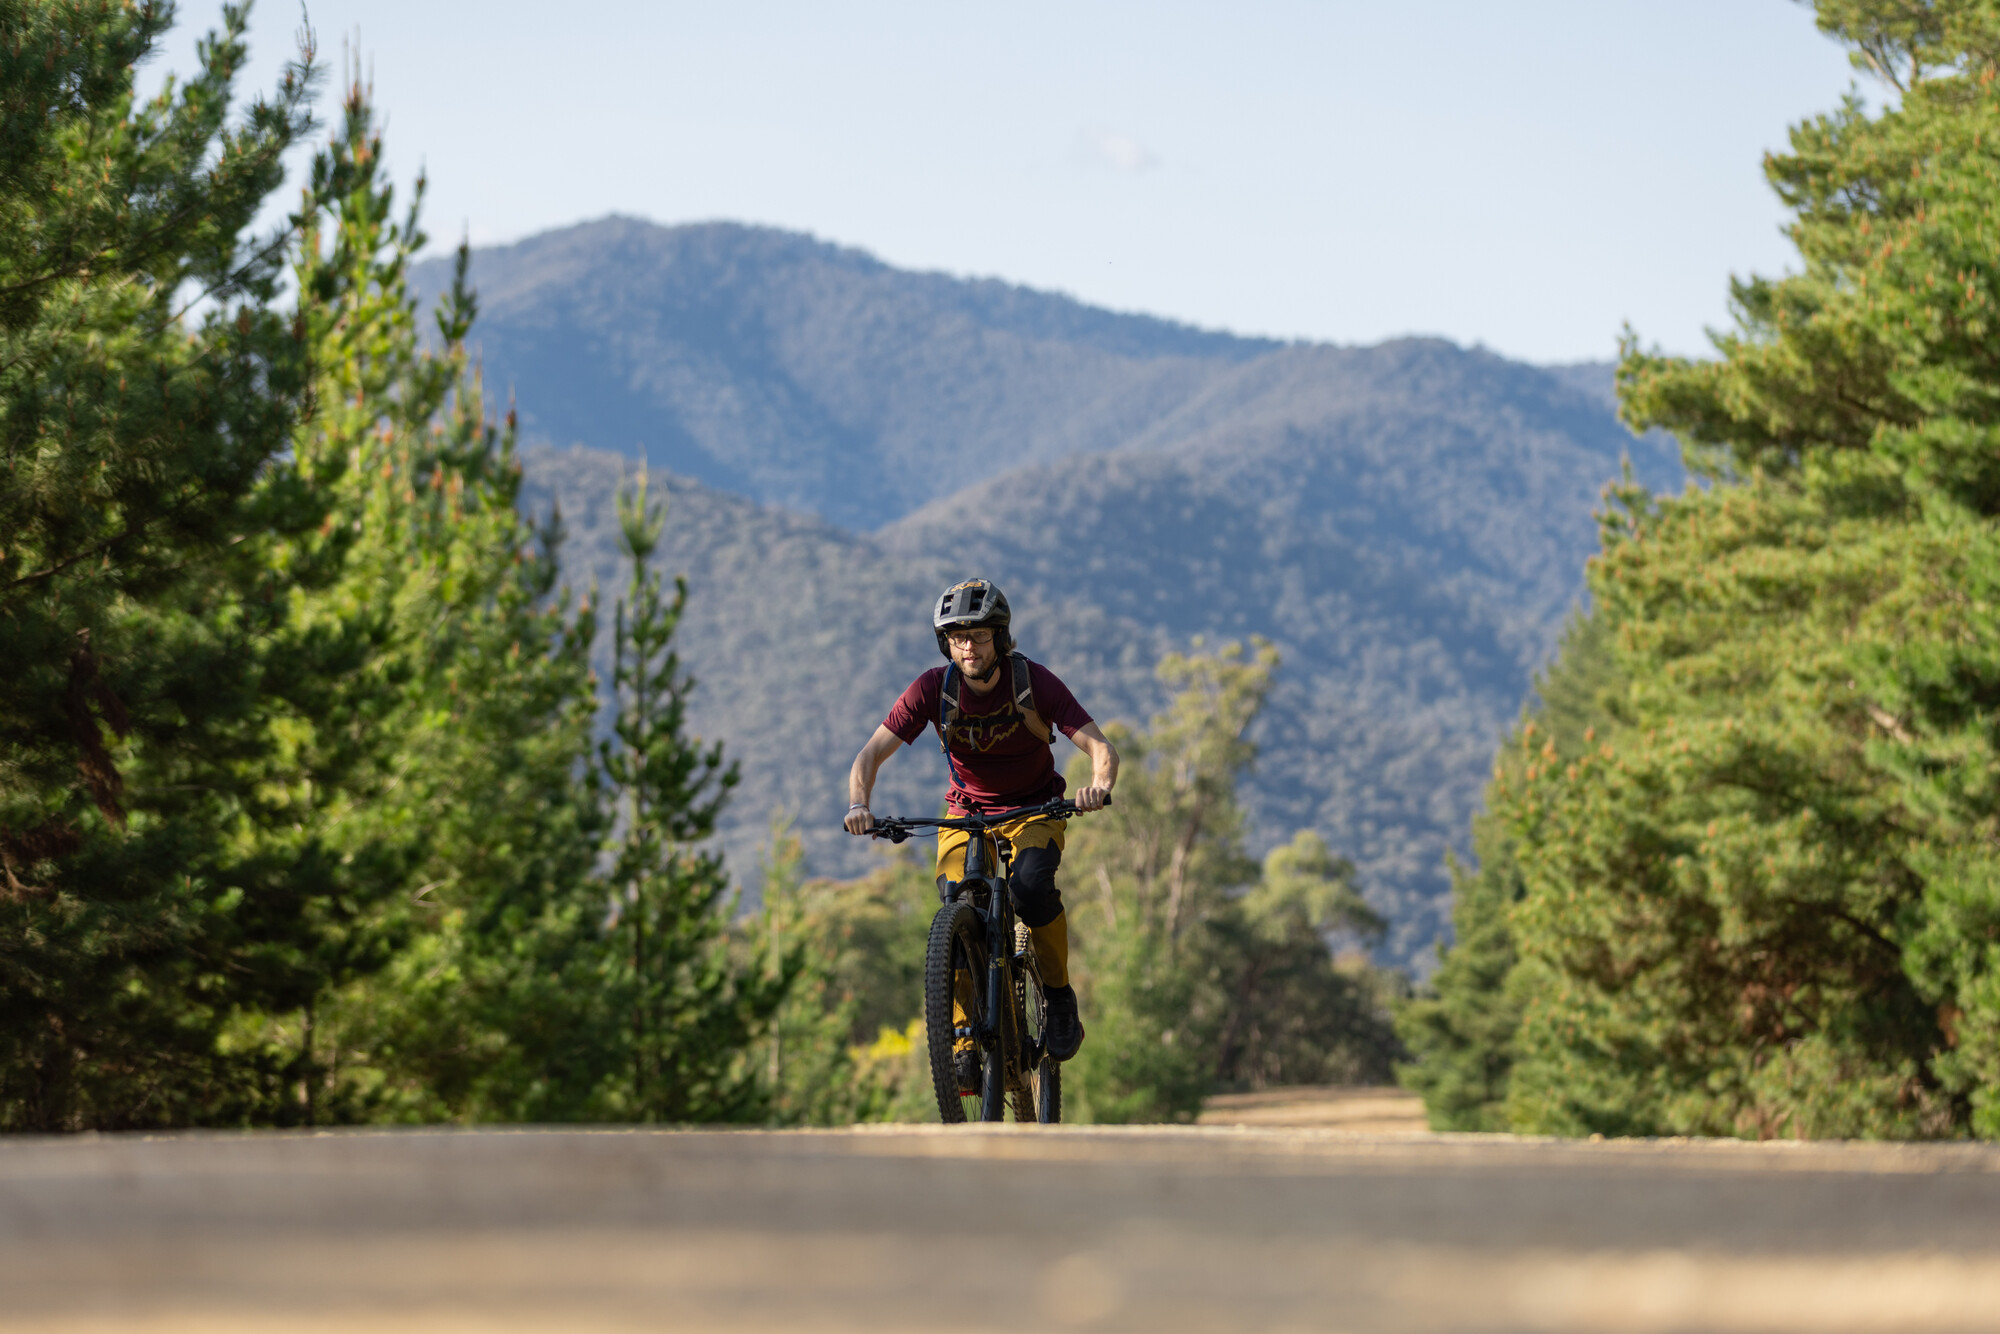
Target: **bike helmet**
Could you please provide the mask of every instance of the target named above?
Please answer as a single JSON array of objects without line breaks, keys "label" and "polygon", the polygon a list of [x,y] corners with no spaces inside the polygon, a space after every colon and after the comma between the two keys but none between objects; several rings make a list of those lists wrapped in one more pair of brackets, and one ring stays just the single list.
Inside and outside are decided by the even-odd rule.
[{"label": "bike helmet", "polygon": [[1011,613],[1007,599],[998,587],[985,579],[973,578],[951,586],[941,595],[934,607],[933,622],[938,648],[948,658],[947,636],[949,631],[988,628],[994,630],[1001,658],[1012,652],[1015,645],[1010,629]]}]

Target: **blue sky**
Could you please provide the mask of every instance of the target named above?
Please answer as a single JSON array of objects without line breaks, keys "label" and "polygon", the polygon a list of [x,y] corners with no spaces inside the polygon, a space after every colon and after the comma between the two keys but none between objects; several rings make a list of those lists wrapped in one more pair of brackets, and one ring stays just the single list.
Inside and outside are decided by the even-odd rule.
[{"label": "blue sky", "polygon": [[[866,249],[897,265],[1008,279],[1106,305],[1249,333],[1350,343],[1429,332],[1537,362],[1608,358],[1628,320],[1646,342],[1689,354],[1705,350],[1704,328],[1724,323],[1729,275],[1783,270],[1792,260],[1760,163],[1796,120],[1833,107],[1854,78],[1843,51],[1815,31],[1809,9],[1785,0],[1571,0],[1237,3],[712,3],[312,0],[309,18],[336,73],[344,46],[359,51],[388,120],[387,154],[402,178],[429,170],[429,228],[439,242],[495,243],[615,211],[668,223],[723,218],[783,226]],[[254,16],[254,80],[269,83],[300,22],[297,7],[262,0]],[[219,5],[181,0],[182,27],[150,73],[191,65],[194,31],[215,23]]]}]

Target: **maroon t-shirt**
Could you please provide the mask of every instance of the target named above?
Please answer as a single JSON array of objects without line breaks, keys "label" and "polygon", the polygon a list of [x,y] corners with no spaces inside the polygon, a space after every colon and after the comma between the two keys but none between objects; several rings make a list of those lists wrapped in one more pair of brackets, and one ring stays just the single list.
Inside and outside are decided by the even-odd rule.
[{"label": "maroon t-shirt", "polygon": [[[953,781],[946,800],[959,810],[1000,811],[1036,804],[1061,796],[1066,787],[1055,766],[1051,746],[1032,731],[1013,707],[1012,659],[1004,660],[997,687],[982,696],[960,681],[960,716],[953,729],[950,756]],[[927,670],[903,692],[882,724],[908,745],[939,723],[945,666]],[[1093,721],[1064,683],[1045,667],[1029,663],[1034,709],[1044,722],[1068,736]]]}]

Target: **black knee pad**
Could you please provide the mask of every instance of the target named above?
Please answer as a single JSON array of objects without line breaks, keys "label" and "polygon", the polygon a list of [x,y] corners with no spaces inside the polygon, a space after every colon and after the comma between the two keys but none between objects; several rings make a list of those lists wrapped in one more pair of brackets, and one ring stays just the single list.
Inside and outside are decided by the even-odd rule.
[{"label": "black knee pad", "polygon": [[1055,878],[1061,857],[1060,850],[1051,845],[1021,851],[1015,856],[1009,886],[1018,919],[1032,929],[1047,925],[1063,912],[1063,906]]}]

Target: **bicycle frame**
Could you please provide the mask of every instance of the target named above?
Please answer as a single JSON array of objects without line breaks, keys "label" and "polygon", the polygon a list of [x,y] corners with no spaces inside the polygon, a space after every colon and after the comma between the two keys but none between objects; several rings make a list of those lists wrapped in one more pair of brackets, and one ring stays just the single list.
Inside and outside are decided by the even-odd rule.
[{"label": "bicycle frame", "polygon": [[1002,1121],[1008,1092],[1028,1089],[1027,1073],[1036,1069],[1043,1057],[1039,1038],[1029,1039],[1018,974],[1028,965],[1025,955],[1016,951],[1015,917],[1007,881],[1011,874],[1013,850],[1008,840],[994,831],[1004,823],[1040,817],[1066,818],[1080,813],[1072,801],[1058,799],[1038,806],[1003,812],[934,819],[886,818],[876,820],[871,835],[901,844],[918,828],[954,829],[969,833],[963,878],[946,886],[946,903],[966,899],[983,925],[987,952],[984,1015],[967,1030],[954,1029],[953,1038],[971,1038],[985,1053],[981,1120]]}]

